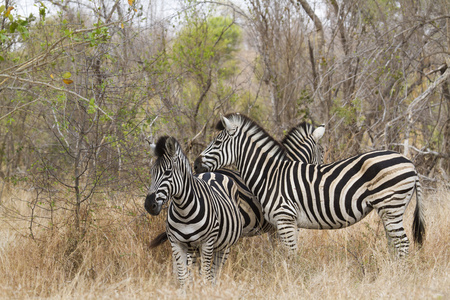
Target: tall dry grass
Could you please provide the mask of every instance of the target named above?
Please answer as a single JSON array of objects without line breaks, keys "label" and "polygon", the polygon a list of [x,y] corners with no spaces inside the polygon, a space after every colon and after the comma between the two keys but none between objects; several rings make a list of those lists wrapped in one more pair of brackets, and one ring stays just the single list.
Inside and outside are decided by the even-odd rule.
[{"label": "tall dry grass", "polygon": [[[266,236],[243,239],[235,246],[217,284],[213,286],[203,284],[195,270],[193,283],[185,291],[181,291],[171,273],[171,255],[168,243],[157,249],[150,251],[147,246],[150,240],[164,228],[164,217],[152,218],[146,215],[141,216],[143,199],[129,197],[121,203],[99,203],[89,223],[84,237],[80,239],[68,222],[61,222],[66,218],[70,219],[70,214],[61,213],[55,223],[70,225],[35,231],[33,240],[29,235],[29,222],[2,216],[0,222],[0,298],[7,299],[47,298],[52,299],[141,299],[203,299],[207,298],[230,299],[251,299],[255,298],[278,299],[450,299],[450,191],[442,191],[428,194],[424,202],[427,225],[427,238],[423,250],[417,251],[413,245],[409,258],[397,261],[389,255],[384,230],[377,215],[373,213],[361,222],[347,229],[331,231],[300,230],[299,251],[295,257],[286,259],[282,247],[273,250]],[[3,206],[26,211],[28,206],[11,201],[27,194],[3,197]],[[405,225],[410,230],[414,200],[408,208]]]}]

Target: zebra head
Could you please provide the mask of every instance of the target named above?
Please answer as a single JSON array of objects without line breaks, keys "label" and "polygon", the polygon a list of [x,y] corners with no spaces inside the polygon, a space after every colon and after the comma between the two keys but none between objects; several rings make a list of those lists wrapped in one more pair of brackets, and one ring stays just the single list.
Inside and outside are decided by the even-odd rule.
[{"label": "zebra head", "polygon": [[162,207],[172,196],[174,191],[173,184],[178,164],[178,151],[181,151],[177,141],[172,137],[162,136],[158,141],[156,145],[151,145],[152,152],[157,158],[151,169],[151,183],[145,202],[145,210],[152,215],[158,215],[160,212]]},{"label": "zebra head", "polygon": [[290,129],[281,142],[282,145],[286,148],[289,158],[294,161],[298,161],[311,164],[323,164],[324,148],[319,144],[319,140],[323,137],[325,130],[325,125],[323,124],[314,129],[313,125],[303,122]]},{"label": "zebra head", "polygon": [[197,174],[199,173],[215,171],[223,166],[231,165],[235,163],[234,148],[238,134],[239,122],[239,118],[232,118],[236,115],[239,116],[239,114],[232,114],[227,117],[221,116],[221,121],[216,125],[216,129],[221,131],[219,133],[199,156],[194,163],[194,169]]}]

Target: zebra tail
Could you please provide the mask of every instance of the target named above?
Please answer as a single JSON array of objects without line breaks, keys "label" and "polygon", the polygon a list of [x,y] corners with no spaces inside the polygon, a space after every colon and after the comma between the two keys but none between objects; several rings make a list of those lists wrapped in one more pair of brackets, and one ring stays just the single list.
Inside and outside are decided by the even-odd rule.
[{"label": "zebra tail", "polygon": [[419,246],[419,248],[421,248],[425,239],[425,224],[422,205],[423,197],[422,188],[420,183],[418,179],[416,182],[416,205],[414,213],[413,226],[413,235],[415,244]]},{"label": "zebra tail", "polygon": [[165,232],[163,232],[161,233],[149,243],[149,249],[153,249],[159,246],[168,240],[167,233]]}]

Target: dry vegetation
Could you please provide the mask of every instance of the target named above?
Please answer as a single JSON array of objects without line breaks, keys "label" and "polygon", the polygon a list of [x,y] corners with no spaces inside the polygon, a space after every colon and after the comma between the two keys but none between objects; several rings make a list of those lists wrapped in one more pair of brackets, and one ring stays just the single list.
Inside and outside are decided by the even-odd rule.
[{"label": "dry vegetation", "polygon": [[[152,218],[142,214],[142,198],[124,198],[124,203],[102,203],[95,211],[84,239],[78,239],[69,225],[49,230],[36,231],[34,240],[29,237],[28,223],[5,217],[0,220],[0,297],[20,299],[41,297],[86,299],[119,298],[147,299],[164,298],[174,299],[181,298],[193,299],[218,298],[222,299],[241,298],[247,299],[262,298],[316,299],[320,298],[335,299],[449,299],[450,293],[450,191],[429,192],[424,202],[427,224],[427,238],[424,248],[418,253],[413,246],[409,258],[401,261],[392,259],[389,255],[383,228],[376,214],[372,214],[361,222],[347,229],[332,231],[301,230],[300,247],[297,257],[287,260],[281,249],[272,250],[266,236],[244,239],[235,247],[216,286],[202,283],[195,270],[193,284],[184,292],[180,291],[171,273],[171,262],[169,244],[150,251],[147,244],[164,226],[164,217]],[[14,191],[3,197],[2,207],[14,208],[25,213],[28,209],[19,200],[28,197],[26,193]],[[410,228],[415,200],[407,211],[406,228]]]},{"label": "dry vegetation", "polygon": [[[400,1],[354,0],[324,1],[293,0],[205,1],[170,1],[181,5],[168,13],[167,1],[53,0],[34,1],[39,11],[34,17],[22,16],[16,0],[5,0],[0,9],[0,197],[0,299],[48,298],[77,299],[231,298],[432,299],[450,299],[450,175],[450,7],[447,0]],[[164,229],[164,217],[150,218],[143,210],[144,194],[150,181],[148,169],[151,160],[146,141],[168,133],[178,139],[191,159],[195,158],[209,142],[220,115],[231,112],[244,112],[280,139],[290,127],[304,121],[314,124],[326,123],[326,133],[320,144],[326,148],[325,162],[330,162],[374,149],[389,149],[405,154],[416,166],[424,185],[446,185],[438,192],[429,192],[426,199],[427,241],[420,253],[413,247],[409,257],[401,262],[390,258],[383,228],[375,214],[349,229],[334,231],[301,231],[299,255],[287,260],[282,249],[273,250],[266,236],[243,240],[235,247],[216,286],[202,283],[196,274],[193,284],[184,292],[179,290],[171,273],[171,255],[168,243],[153,251],[148,250],[149,241]],[[411,229],[412,202],[405,225]]]}]

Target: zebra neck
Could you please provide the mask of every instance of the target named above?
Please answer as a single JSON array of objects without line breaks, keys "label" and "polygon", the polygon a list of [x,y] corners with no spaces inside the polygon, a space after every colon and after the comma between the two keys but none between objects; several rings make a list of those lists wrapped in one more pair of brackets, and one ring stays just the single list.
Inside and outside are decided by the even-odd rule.
[{"label": "zebra neck", "polygon": [[187,216],[191,210],[196,201],[197,201],[196,192],[197,191],[196,186],[198,183],[196,178],[191,174],[184,174],[180,179],[178,183],[177,191],[172,195],[172,199],[174,208],[179,214],[183,216]]},{"label": "zebra neck", "polygon": [[262,139],[255,141],[255,138],[249,139],[251,143],[243,143],[241,149],[237,149],[241,152],[237,160],[236,166],[247,185],[248,188],[256,195],[262,189],[267,188],[269,183],[264,179],[269,176],[265,175],[271,169],[272,169],[281,163],[286,160],[286,154],[283,148],[281,148],[279,144],[269,139]]},{"label": "zebra neck", "polygon": [[187,189],[186,187],[192,186],[194,183],[194,176],[188,160],[184,155],[182,157],[181,154],[178,158],[178,167],[176,167],[176,171],[174,173],[174,178],[172,184],[172,197],[178,199],[182,199]]}]

